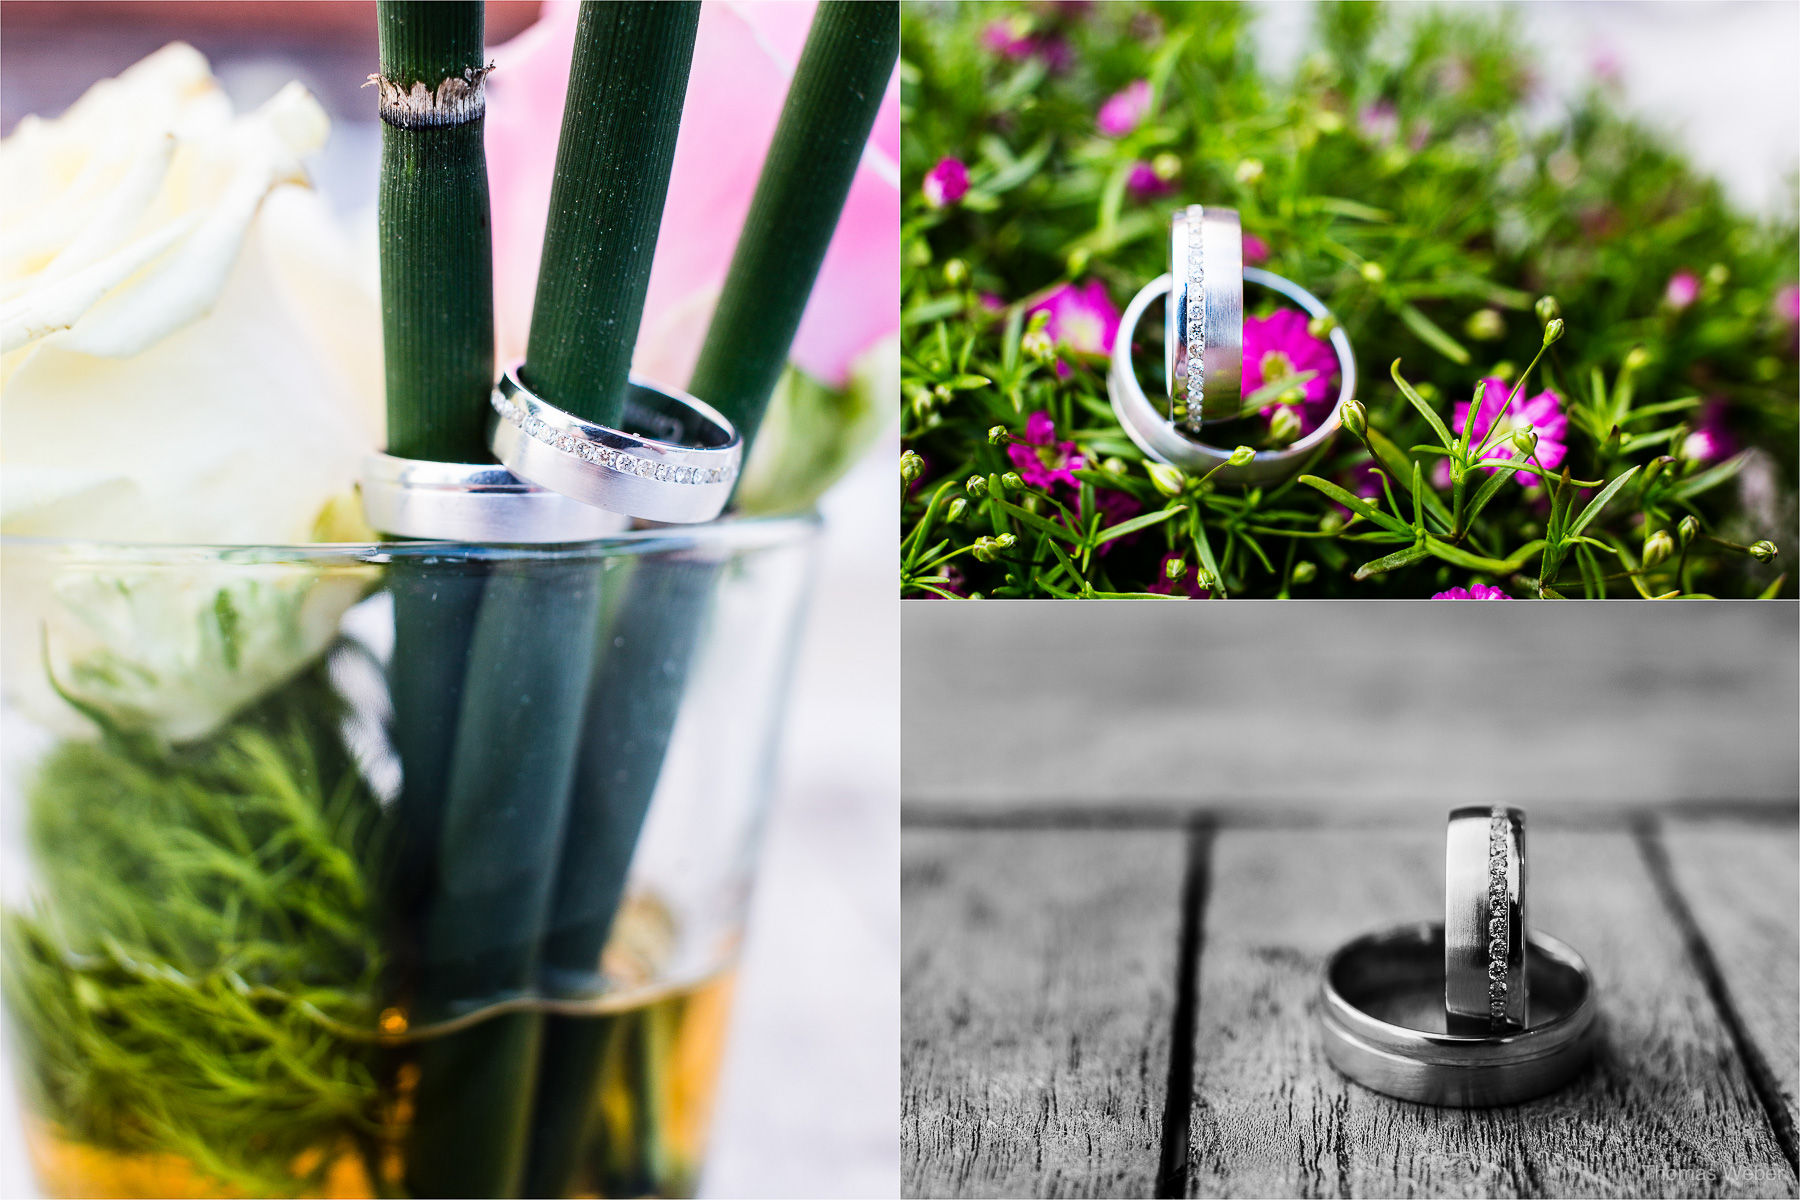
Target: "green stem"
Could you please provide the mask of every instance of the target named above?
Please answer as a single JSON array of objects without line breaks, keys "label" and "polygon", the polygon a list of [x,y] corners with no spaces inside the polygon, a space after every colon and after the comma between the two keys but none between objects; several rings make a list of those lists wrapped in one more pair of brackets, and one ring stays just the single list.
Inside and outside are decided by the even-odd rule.
[{"label": "green stem", "polygon": [[898,53],[898,5],[890,1],[822,0],[795,74],[689,388],[734,421],[749,448],[781,372],[847,196]]},{"label": "green stem", "polygon": [[527,383],[547,400],[585,420],[618,426],[670,174],[699,15],[699,3],[590,3],[581,7],[525,365]]},{"label": "green stem", "polygon": [[[487,399],[494,380],[492,256],[482,108],[478,100],[413,102],[414,83],[435,96],[446,79],[462,94],[480,95],[482,6],[450,0],[384,1],[378,5],[383,83],[379,228],[389,452],[402,457],[455,462],[489,462],[485,444]],[[391,102],[405,92],[408,102]]]}]

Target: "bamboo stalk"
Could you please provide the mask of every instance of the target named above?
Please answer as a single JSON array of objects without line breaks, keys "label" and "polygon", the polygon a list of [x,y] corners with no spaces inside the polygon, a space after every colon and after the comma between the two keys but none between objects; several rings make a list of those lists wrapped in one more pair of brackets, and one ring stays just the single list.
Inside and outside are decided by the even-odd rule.
[{"label": "bamboo stalk", "polygon": [[[781,372],[856,170],[898,50],[898,8],[892,2],[844,3],[821,3],[794,78],[690,388],[737,423],[748,450]],[[602,949],[621,900],[629,864],[659,773],[713,591],[716,563],[653,557],[635,565],[591,699],[543,962],[544,979],[553,990],[596,978]],[[527,1183],[531,1195],[565,1196],[578,1176],[583,1126],[605,1045],[588,1018],[552,1016],[546,1022]],[[662,1136],[645,1095],[645,1160],[656,1161]]]}]

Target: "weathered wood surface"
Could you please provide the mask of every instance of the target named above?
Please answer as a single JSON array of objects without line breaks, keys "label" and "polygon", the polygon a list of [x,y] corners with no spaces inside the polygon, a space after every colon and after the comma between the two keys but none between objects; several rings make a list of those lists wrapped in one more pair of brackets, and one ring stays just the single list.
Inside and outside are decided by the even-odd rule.
[{"label": "weathered wood surface", "polygon": [[1186,605],[1114,604],[1098,608],[1026,601],[952,605],[913,601],[900,606],[907,661],[902,681],[903,791],[911,805],[1040,810],[1050,806],[1296,809],[1346,808],[1432,822],[1452,803],[1515,802],[1519,761],[1528,757],[1540,799],[1593,809],[1660,802],[1791,800],[1800,766],[1800,624],[1794,604],[1662,607],[1420,604],[1210,605],[1203,621]]},{"label": "weathered wood surface", "polygon": [[[1659,834],[1655,817],[1533,823],[1531,922],[1580,949],[1599,979],[1605,1034],[1596,1064],[1569,1089],[1528,1104],[1488,1111],[1434,1109],[1387,1099],[1343,1080],[1325,1062],[1314,1025],[1318,972],[1331,948],[1360,931],[1442,911],[1442,842],[1439,827],[1318,816],[1305,824],[1219,828],[1197,870],[1203,881],[1184,1184],[1193,1196],[1323,1195],[1780,1196],[1797,1194],[1791,1138],[1785,1148],[1765,1104],[1791,1113],[1795,1052],[1797,868],[1794,823],[1724,819],[1672,822]],[[1157,1121],[1179,958],[1180,856],[1190,834],[1177,823],[1161,828],[949,828],[913,823],[903,837],[903,1193],[909,1195],[1152,1195],[1159,1152]],[[1777,1086],[1759,1091],[1742,1050],[1766,1061]],[[1067,1067],[1078,1037],[1083,1048],[1078,1074]],[[994,815],[974,811],[963,822],[993,824]],[[1114,976],[1122,952],[1134,973]]]},{"label": "weathered wood surface", "polygon": [[1164,833],[950,830],[913,832],[903,838],[902,1190],[907,1195],[1032,1196],[1148,1195],[1154,1188],[1162,1139],[1174,997],[1184,840]]},{"label": "weathered wood surface", "polygon": [[1759,1049],[1791,1125],[1800,1125],[1800,994],[1795,987],[1800,975],[1800,840],[1794,825],[1751,825],[1735,822],[1682,820],[1666,822],[1662,838],[1678,889],[1716,966],[1722,984],[1750,1042]]}]

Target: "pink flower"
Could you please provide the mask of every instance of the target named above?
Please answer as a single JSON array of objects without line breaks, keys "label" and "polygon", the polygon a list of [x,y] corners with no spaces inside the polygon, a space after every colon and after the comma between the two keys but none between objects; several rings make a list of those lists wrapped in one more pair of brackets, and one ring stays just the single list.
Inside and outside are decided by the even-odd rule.
[{"label": "pink flower", "polygon": [[1110,354],[1119,326],[1119,313],[1113,306],[1102,281],[1089,280],[1085,288],[1065,283],[1053,289],[1027,311],[1027,318],[1041,310],[1050,314],[1044,330],[1055,344],[1081,354],[1101,356]]},{"label": "pink flower", "polygon": [[1270,253],[1269,248],[1263,240],[1253,234],[1245,233],[1242,236],[1242,258],[1245,263],[1254,264],[1266,261]]},{"label": "pink flower", "polygon": [[1396,109],[1390,101],[1382,100],[1363,108],[1358,115],[1357,126],[1365,138],[1382,146],[1390,145],[1397,139],[1400,125]]},{"label": "pink flower", "polygon": [[1495,600],[1512,599],[1503,590],[1498,587],[1476,583],[1471,588],[1455,587],[1433,594],[1432,599],[1462,599]]},{"label": "pink flower", "polygon": [[925,174],[921,188],[926,203],[933,208],[940,208],[959,202],[970,188],[966,166],[959,160],[947,157],[943,159]]},{"label": "pink flower", "polygon": [[[1329,344],[1309,334],[1307,317],[1295,310],[1282,308],[1264,318],[1248,317],[1243,322],[1242,392],[1246,397],[1268,384],[1308,371],[1315,375],[1298,385],[1303,398],[1300,408],[1303,432],[1311,432],[1329,411],[1330,381],[1338,372],[1338,359]],[[1280,400],[1269,400],[1260,411],[1272,414]]]},{"label": "pink flower", "polygon": [[1004,311],[1006,307],[1006,303],[1003,298],[996,293],[984,292],[979,295],[979,303],[983,310],[992,313],[998,313]]},{"label": "pink flower", "polygon": [[1774,296],[1774,308],[1778,318],[1789,325],[1800,325],[1800,285],[1790,284],[1778,288]]},{"label": "pink flower", "polygon": [[1127,189],[1134,197],[1141,199],[1163,195],[1174,190],[1174,181],[1161,178],[1149,162],[1139,161],[1133,163],[1127,179]]},{"label": "pink flower", "polygon": [[1146,79],[1133,82],[1107,100],[1102,106],[1097,117],[1097,126],[1100,132],[1109,137],[1119,137],[1135,129],[1148,114],[1152,99],[1151,87]]},{"label": "pink flower", "polygon": [[1032,24],[1028,15],[1015,14],[1010,16],[997,19],[985,26],[980,36],[981,45],[1005,58],[1017,60],[1029,57],[1036,48],[1036,41],[1031,35]]},{"label": "pink flower", "polygon": [[1682,270],[1671,276],[1665,290],[1665,303],[1674,310],[1681,311],[1692,305],[1699,295],[1700,283],[1698,277],[1691,272]]},{"label": "pink flower", "polygon": [[1170,580],[1167,575],[1168,564],[1178,557],[1173,553],[1164,555],[1157,568],[1157,581],[1146,589],[1153,594],[1175,595],[1177,586],[1190,599],[1205,599],[1210,597],[1210,592],[1198,585],[1199,564],[1189,564],[1178,579]]},{"label": "pink flower", "polygon": [[1085,461],[1074,442],[1055,442],[1054,421],[1046,412],[1034,412],[1028,418],[1024,443],[1016,441],[1008,446],[1008,455],[1026,485],[1048,489],[1059,483],[1076,489],[1080,485],[1071,472],[1085,467]]},{"label": "pink flower", "polygon": [[[702,9],[690,80],[633,365],[653,378],[679,386],[691,373],[724,277],[813,16],[813,4],[707,5]],[[523,358],[544,235],[579,6],[573,4],[545,3],[537,24],[491,53],[497,67],[488,81],[487,152],[493,209],[495,330],[501,361]],[[892,78],[793,345],[794,365],[833,387],[842,386],[858,356],[900,328],[899,186],[900,100],[897,77]]]},{"label": "pink flower", "polygon": [[1723,459],[1735,451],[1736,442],[1725,426],[1724,415],[1727,405],[1722,399],[1714,398],[1708,400],[1702,405],[1698,420],[1680,448],[1682,456],[1691,462],[1702,463]]},{"label": "pink flower", "polygon": [[[1536,458],[1545,468],[1554,469],[1561,465],[1566,455],[1567,418],[1561,408],[1561,398],[1555,392],[1546,390],[1528,399],[1522,397],[1507,408],[1503,417],[1499,416],[1510,393],[1508,385],[1497,377],[1487,377],[1479,385],[1481,398],[1471,433],[1478,443],[1494,428],[1496,416],[1500,420],[1497,437],[1483,455],[1484,459],[1510,460],[1515,452],[1509,435],[1529,424],[1537,435]],[[1470,402],[1458,401],[1453,412],[1452,432],[1460,434],[1469,413]],[[1536,474],[1521,470],[1514,477],[1526,487],[1535,486],[1540,482]]]}]

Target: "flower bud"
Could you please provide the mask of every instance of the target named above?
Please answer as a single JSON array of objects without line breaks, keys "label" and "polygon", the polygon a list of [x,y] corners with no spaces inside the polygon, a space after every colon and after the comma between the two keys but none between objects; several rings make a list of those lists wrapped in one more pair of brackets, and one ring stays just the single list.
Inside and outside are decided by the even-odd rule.
[{"label": "flower bud", "polygon": [[1652,459],[1644,468],[1641,475],[1644,485],[1647,486],[1655,480],[1669,467],[1675,463],[1675,459],[1665,455]]},{"label": "flower bud", "polygon": [[1264,165],[1261,160],[1253,158],[1245,158],[1238,163],[1235,170],[1235,177],[1238,183],[1248,186],[1253,186],[1263,178],[1265,172]]},{"label": "flower bud", "polygon": [[1016,491],[1024,489],[1024,483],[1021,476],[1016,472],[1007,472],[1001,476],[1002,487],[1007,491]]},{"label": "flower bud", "polygon": [[1525,426],[1514,432],[1511,439],[1514,446],[1524,454],[1529,455],[1534,452],[1538,443],[1538,436],[1530,426]]},{"label": "flower bud", "polygon": [[1505,326],[1503,316],[1494,308],[1483,308],[1472,314],[1465,323],[1465,331],[1472,339],[1484,341],[1496,340],[1505,335]]},{"label": "flower bud", "polygon": [[945,516],[946,521],[950,523],[957,523],[961,521],[967,509],[967,500],[962,497],[957,497],[951,501],[947,508]]},{"label": "flower bud", "polygon": [[1179,494],[1185,486],[1186,477],[1181,470],[1171,465],[1148,460],[1145,465],[1153,486],[1163,495],[1172,497]]},{"label": "flower bud", "polygon": [[1344,515],[1335,508],[1331,508],[1319,519],[1318,528],[1322,533],[1334,534],[1343,529],[1346,523]]},{"label": "flower bud", "polygon": [[975,541],[972,552],[974,557],[979,561],[985,563],[991,563],[995,561],[996,555],[996,542],[994,538],[986,536],[980,536]]},{"label": "flower bud", "polygon": [[988,430],[987,437],[988,443],[997,445],[1005,442],[1009,436],[1005,426],[995,425]]},{"label": "flower bud", "polygon": [[946,284],[952,287],[959,287],[966,283],[969,277],[969,271],[968,264],[960,258],[952,258],[946,262],[943,268],[943,274]]},{"label": "flower bud", "polygon": [[1028,359],[1039,362],[1049,362],[1055,358],[1055,348],[1053,340],[1041,329],[1037,329],[1023,335],[1021,339],[1021,349]]},{"label": "flower bud", "polygon": [[[1286,445],[1300,436],[1302,425],[1301,416],[1292,405],[1282,405],[1270,416],[1269,429],[1270,436],[1277,444]],[[1240,450],[1248,448],[1240,446]]]},{"label": "flower bud", "polygon": [[1643,548],[1643,565],[1645,569],[1650,569],[1667,560],[1674,552],[1676,548],[1674,540],[1666,530],[1657,530],[1646,539]]},{"label": "flower bud", "polygon": [[1700,522],[1692,514],[1684,517],[1677,527],[1677,539],[1680,546],[1684,549],[1690,545],[1700,532]]},{"label": "flower bud", "polygon": [[1092,251],[1086,247],[1079,247],[1069,253],[1066,260],[1069,274],[1074,277],[1084,274],[1091,259]]},{"label": "flower bud", "polygon": [[1171,557],[1166,560],[1163,569],[1164,578],[1168,580],[1176,580],[1182,578],[1186,571],[1185,560],[1179,557]]},{"label": "flower bud", "polygon": [[998,549],[1003,550],[1011,549],[1017,542],[1016,536],[1010,533],[1006,533],[998,536],[993,539],[993,543]]},{"label": "flower bud", "polygon": [[1313,581],[1317,574],[1317,567],[1315,563],[1309,560],[1302,560],[1293,566],[1290,576],[1291,583],[1298,585],[1304,585]]},{"label": "flower bud", "polygon": [[1650,353],[1641,345],[1633,348],[1625,357],[1623,361],[1623,370],[1635,372],[1642,369],[1650,363]]},{"label": "flower bud", "polygon": [[1129,463],[1116,455],[1103,460],[1100,465],[1102,470],[1111,475],[1122,478],[1129,474]]},{"label": "flower bud", "polygon": [[971,497],[980,498],[986,496],[988,489],[988,481],[985,476],[978,474],[973,474],[965,481],[964,488],[965,492]]},{"label": "flower bud", "polygon": [[1181,160],[1173,153],[1166,152],[1156,155],[1151,162],[1151,169],[1156,178],[1165,183],[1172,182],[1179,177],[1182,167]]},{"label": "flower bud", "polygon": [[1321,317],[1316,317],[1309,320],[1307,327],[1308,334],[1314,338],[1323,341],[1329,338],[1330,334],[1339,326],[1334,316],[1328,314]]},{"label": "flower bud", "polygon": [[1730,270],[1724,263],[1714,263],[1708,268],[1705,276],[1707,283],[1715,287],[1721,287],[1729,281],[1731,274]]},{"label": "flower bud", "polygon": [[1359,439],[1367,436],[1367,408],[1360,402],[1353,399],[1346,402],[1341,408],[1341,419],[1343,426]]},{"label": "flower bud", "polygon": [[1387,276],[1385,270],[1379,263],[1372,261],[1365,261],[1360,268],[1360,274],[1369,283],[1378,284],[1384,282]]},{"label": "flower bud", "polygon": [[1250,463],[1255,457],[1255,451],[1252,447],[1241,445],[1232,451],[1227,460],[1230,466],[1240,467]]},{"label": "flower bud", "polygon": [[1561,314],[1560,306],[1554,295],[1546,295],[1539,298],[1536,302],[1534,308],[1540,322],[1547,325],[1551,320],[1559,318]]},{"label": "flower bud", "polygon": [[1770,540],[1760,540],[1749,547],[1749,554],[1761,563],[1770,563],[1778,556],[1778,547]]},{"label": "flower bud", "polygon": [[903,484],[909,485],[916,481],[923,473],[925,466],[923,458],[915,452],[909,450],[903,453],[900,460],[900,473]]},{"label": "flower bud", "polygon": [[1560,340],[1563,335],[1565,327],[1562,318],[1554,318],[1546,325],[1543,336],[1543,345],[1547,347]]},{"label": "flower bud", "polygon": [[954,392],[947,384],[939,383],[932,389],[934,397],[940,402],[948,402],[954,398]]}]

